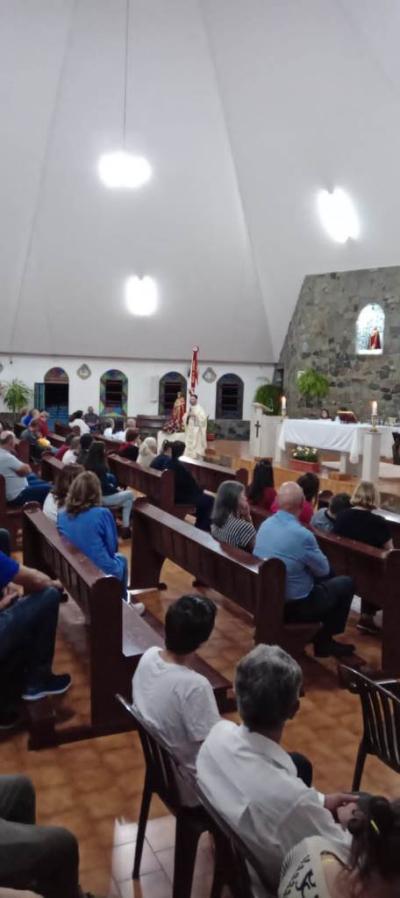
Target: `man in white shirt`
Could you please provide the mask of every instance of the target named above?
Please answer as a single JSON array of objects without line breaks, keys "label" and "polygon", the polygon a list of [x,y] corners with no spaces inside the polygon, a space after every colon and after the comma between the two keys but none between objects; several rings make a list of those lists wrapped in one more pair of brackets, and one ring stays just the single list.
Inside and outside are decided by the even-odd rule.
[{"label": "man in white shirt", "polygon": [[207,641],[214,627],[216,606],[209,598],[188,595],[180,598],[168,608],[165,623],[165,650],[155,646],[147,650],[141,658],[133,678],[133,703],[144,720],[158,732],[178,760],[194,774],[196,757],[200,746],[214,725],[220,718],[213,690],[208,680],[190,667],[192,656],[202,643]]},{"label": "man in white shirt", "polygon": [[268,880],[274,889],[278,886],[281,865],[285,854],[306,836],[319,835],[327,837],[333,846],[349,844],[349,836],[334,819],[338,811],[343,819],[352,812],[354,799],[350,795],[342,794],[322,796],[314,789],[309,787],[298,777],[296,767],[291,757],[280,745],[285,724],[298,710],[302,676],[301,669],[294,659],[277,646],[259,645],[239,662],[236,674],[235,690],[239,709],[243,722],[241,726],[229,721],[220,721],[211,731],[200,750],[197,761],[198,782],[211,803],[248,845],[258,858]]},{"label": "man in white shirt", "polygon": [[14,434],[10,431],[2,431],[0,435],[0,475],[4,477],[5,482],[6,502],[13,506],[20,506],[29,501],[37,501],[42,505],[52,485],[32,474],[31,466],[22,462],[16,455],[15,451],[17,442]]},{"label": "man in white shirt", "polygon": [[80,435],[86,433],[90,433],[90,429],[87,423],[83,419],[83,410],[78,410],[72,414],[69,419],[69,427],[73,429],[74,428],[79,428]]},{"label": "man in white shirt", "polygon": [[62,458],[62,465],[64,466],[70,464],[76,464],[78,455],[80,448],[80,437],[75,435],[71,441],[69,449],[65,452]]}]

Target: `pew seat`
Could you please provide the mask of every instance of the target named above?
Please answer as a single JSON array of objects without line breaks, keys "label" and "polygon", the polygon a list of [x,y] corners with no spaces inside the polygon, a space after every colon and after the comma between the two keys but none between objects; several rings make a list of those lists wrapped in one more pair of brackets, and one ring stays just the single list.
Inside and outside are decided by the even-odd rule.
[{"label": "pew seat", "polygon": [[209,534],[197,529],[144,499],[139,499],[134,504],[131,567],[131,589],[157,588],[164,560],[168,559],[211,588],[216,590],[239,606],[251,616],[255,627],[255,643],[279,644],[295,656],[301,658],[305,645],[313,639],[319,628],[320,624],[284,624],[284,611],[285,568],[283,562],[274,558],[261,560],[246,552],[218,542]]},{"label": "pew seat", "polygon": [[[54,523],[45,516],[38,506],[29,505],[24,508],[24,563],[35,567],[61,580],[64,587],[80,608],[84,621],[82,628],[84,637],[79,643],[84,658],[89,661],[90,712],[88,722],[73,724],[57,729],[53,700],[49,699],[29,704],[30,724],[29,748],[39,748],[127,730],[125,717],[115,702],[115,692],[130,693],[132,676],[143,653],[150,646],[163,644],[163,626],[148,612],[141,618],[134,607],[123,600],[121,582],[114,577],[107,576],[67,540],[60,536]],[[208,678],[213,688],[220,711],[234,710],[235,704],[230,695],[231,683],[196,655],[193,665],[196,670]],[[65,700],[73,703],[73,687]]]}]

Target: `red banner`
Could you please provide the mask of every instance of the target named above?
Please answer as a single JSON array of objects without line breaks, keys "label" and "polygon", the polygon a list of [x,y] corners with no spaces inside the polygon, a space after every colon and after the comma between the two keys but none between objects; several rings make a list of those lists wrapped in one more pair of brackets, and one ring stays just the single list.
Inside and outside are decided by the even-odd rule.
[{"label": "red banner", "polygon": [[190,375],[190,392],[195,392],[198,383],[199,377],[198,358],[199,350],[199,346],[194,346],[192,352],[192,357]]}]

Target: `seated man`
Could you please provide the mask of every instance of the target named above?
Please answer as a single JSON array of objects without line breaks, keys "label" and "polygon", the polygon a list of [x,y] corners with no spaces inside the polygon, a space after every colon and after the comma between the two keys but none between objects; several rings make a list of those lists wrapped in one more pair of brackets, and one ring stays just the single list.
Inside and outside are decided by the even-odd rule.
[{"label": "seated man", "polygon": [[49,424],[48,426],[49,413],[44,410],[40,412],[38,418],[38,422],[40,434],[43,438],[48,438],[49,432]]},{"label": "seated man", "polygon": [[40,461],[42,455],[44,450],[39,441],[42,439],[38,418],[33,418],[33,419],[25,430],[20,434],[20,439],[29,442],[29,449],[30,459],[33,461]]},{"label": "seated man", "polygon": [[173,443],[167,439],[165,439],[162,444],[160,453],[153,460],[150,465],[151,468],[157,470],[163,470],[171,466],[170,465],[172,454],[172,447]]},{"label": "seated man", "polygon": [[30,466],[22,462],[15,454],[16,438],[11,431],[3,431],[0,435],[0,474],[5,478],[6,501],[11,506],[20,506],[29,501],[36,501],[43,504],[51,488],[51,484],[47,483],[32,473]]},{"label": "seated man", "polygon": [[69,416],[69,426],[71,429],[75,428],[79,428],[79,434],[82,435],[90,432],[90,428],[83,418],[83,410],[77,410]]},{"label": "seated man", "polygon": [[254,554],[261,558],[273,557],[282,559],[286,568],[286,589],[285,620],[290,623],[295,622],[321,622],[322,626],[314,639],[314,654],[319,657],[344,657],[353,653],[354,646],[336,642],[332,636],[344,632],[350,608],[354,590],[352,578],[347,576],[329,577],[330,573],[329,561],[321,551],[314,534],[300,524],[299,519],[304,499],[303,491],[299,485],[293,482],[287,482],[282,485],[278,492],[278,512],[263,522],[258,531],[254,550]]},{"label": "seated man", "polygon": [[336,518],[343,511],[350,508],[350,496],[346,493],[339,493],[330,497],[329,508],[321,508],[315,512],[311,520],[311,526],[319,530],[326,532],[333,532]]},{"label": "seated man", "polygon": [[[86,898],[90,898],[89,893],[83,893],[79,885],[78,877],[79,867],[79,852],[77,840],[71,832],[61,827],[36,825],[35,792],[31,781],[21,774],[13,776],[0,776],[0,893],[4,894],[2,887],[20,889],[34,889],[35,894],[48,898]],[[24,891],[23,896],[30,898],[31,894]],[[15,898],[22,893],[17,892]]]},{"label": "seated man", "polygon": [[[22,698],[27,701],[35,701],[45,696],[62,694],[70,688],[71,678],[68,674],[54,675],[52,670],[59,606],[62,589],[60,582],[39,571],[20,564],[0,549],[0,621],[0,664],[6,667],[17,653],[23,659],[24,679]],[[16,586],[23,586],[25,595],[19,596]],[[2,548],[7,547],[2,537]]]},{"label": "seated man", "polygon": [[348,835],[334,819],[339,808],[344,820],[346,814],[345,805],[355,808],[351,795],[340,794],[323,796],[314,789],[307,786],[299,776],[293,760],[280,744],[286,722],[294,717],[299,707],[302,674],[298,663],[280,647],[260,644],[240,661],[236,669],[235,689],[242,725],[223,719],[214,726],[199,751],[197,762],[197,775],[199,783],[212,805],[248,845],[258,858],[274,891],[278,884],[281,865],[285,854],[307,835],[318,835],[328,838],[333,845],[343,846],[349,843]]},{"label": "seated man", "polygon": [[83,420],[88,426],[91,432],[98,430],[99,420],[99,416],[94,412],[94,408],[91,406],[89,406],[87,412],[83,416]]},{"label": "seated man", "polygon": [[145,721],[157,730],[177,758],[194,773],[196,757],[200,746],[215,723],[219,721],[220,717],[211,685],[205,677],[191,669],[190,662],[193,654],[210,636],[215,623],[216,605],[206,597],[186,595],[174,602],[167,611],[165,622],[165,651],[156,646],[148,649],[142,657],[134,674],[132,687],[133,703]]},{"label": "seated man", "polygon": [[210,532],[211,528],[211,516],[213,508],[214,500],[212,496],[203,492],[192,475],[179,460],[185,451],[185,443],[181,441],[173,441],[171,452],[172,456],[167,468],[174,470],[175,482],[175,503],[178,505],[194,505],[196,508],[196,527],[204,531]]},{"label": "seated man", "polygon": [[139,433],[137,429],[133,428],[129,428],[123,433],[124,441],[120,447],[116,451],[118,455],[129,460],[136,462],[138,457],[139,449],[136,443]]}]

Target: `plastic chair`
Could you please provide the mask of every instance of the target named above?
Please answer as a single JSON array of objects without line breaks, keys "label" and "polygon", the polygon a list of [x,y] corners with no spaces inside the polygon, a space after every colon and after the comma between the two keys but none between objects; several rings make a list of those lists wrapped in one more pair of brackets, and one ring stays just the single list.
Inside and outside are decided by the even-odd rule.
[{"label": "plastic chair", "polygon": [[374,681],[354,669],[341,664],[341,673],[348,690],[360,696],[363,720],[363,733],[358,751],[353,780],[352,791],[358,791],[360,786],[366,758],[368,754],[376,756],[385,764],[400,774],[400,699],[396,691],[400,693],[400,681],[392,679]]},{"label": "plastic chair", "polygon": [[117,699],[133,719],[140,738],[146,765],[146,771],[140,812],[132,878],[138,879],[139,875],[146,828],[151,801],[153,794],[157,794],[176,819],[173,889],[173,898],[190,898],[199,837],[212,826],[210,819],[201,805],[187,807],[184,803],[177,784],[177,774],[178,766],[162,740],[140,716],[135,708],[118,694]]}]

